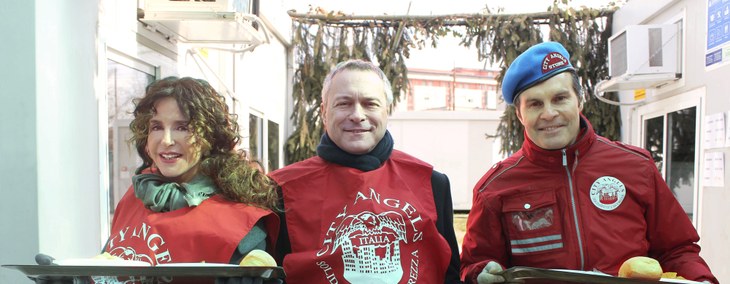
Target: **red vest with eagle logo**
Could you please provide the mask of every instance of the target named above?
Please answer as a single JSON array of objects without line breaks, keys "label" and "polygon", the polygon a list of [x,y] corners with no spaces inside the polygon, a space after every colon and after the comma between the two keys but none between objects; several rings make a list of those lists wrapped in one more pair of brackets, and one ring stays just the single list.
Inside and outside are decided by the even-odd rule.
[{"label": "red vest with eagle logo", "polygon": [[[228,263],[239,243],[259,220],[264,218],[269,240],[276,240],[278,232],[278,218],[270,211],[227,200],[220,195],[215,195],[203,201],[199,206],[183,208],[168,212],[155,212],[146,208],[134,194],[134,190],[131,186],[117,206],[112,224],[111,235],[104,251],[123,259],[144,261],[154,265],[169,263]],[[156,283],[167,283],[173,279],[158,278]],[[268,248],[273,251],[270,241]]]},{"label": "red vest with eagle logo", "polygon": [[435,223],[437,217],[431,185],[432,166],[399,151],[395,150],[381,168],[366,172],[327,162],[317,156],[271,173],[271,177],[282,187],[291,252],[284,257],[283,264],[287,277],[287,283],[443,283],[451,252],[446,240],[438,233]]}]

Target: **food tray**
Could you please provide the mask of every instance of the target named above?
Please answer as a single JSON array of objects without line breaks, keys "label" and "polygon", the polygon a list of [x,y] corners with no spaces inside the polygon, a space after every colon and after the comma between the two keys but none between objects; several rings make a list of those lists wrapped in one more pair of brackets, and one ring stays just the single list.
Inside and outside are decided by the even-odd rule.
[{"label": "food tray", "polygon": [[551,269],[546,269],[516,266],[505,270],[501,274],[508,283],[577,283],[600,284],[633,284],[666,283],[701,283],[693,281],[677,279],[671,279],[663,278],[659,281],[625,278],[616,277],[598,272],[583,271],[575,270]]},{"label": "food tray", "polygon": [[43,277],[71,277],[69,278],[88,276],[123,276],[146,277],[189,277],[204,278],[227,277],[252,277],[268,279],[281,279],[285,278],[285,273],[281,267],[244,267],[232,265],[221,265],[199,264],[192,263],[190,264],[180,264],[165,266],[96,266],[70,265],[2,265],[2,267],[17,270],[32,278]]}]

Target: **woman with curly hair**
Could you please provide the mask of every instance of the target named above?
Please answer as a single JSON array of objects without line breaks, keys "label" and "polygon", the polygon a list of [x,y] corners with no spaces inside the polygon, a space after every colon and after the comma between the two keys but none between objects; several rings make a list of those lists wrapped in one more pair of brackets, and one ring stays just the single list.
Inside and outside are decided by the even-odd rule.
[{"label": "woman with curly hair", "polygon": [[202,79],[169,77],[154,82],[147,87],[145,96],[137,100],[130,128],[133,136],[129,141],[134,144],[143,163],[136,171],[132,186],[118,204],[112,224],[112,232],[104,251],[121,258],[146,261],[153,265],[181,262],[232,263],[237,265],[247,253],[255,249],[272,251],[278,230],[278,220],[272,212],[276,208],[278,200],[273,185],[266,175],[250,165],[243,152],[235,149],[241,138],[235,116],[230,113],[224,97]]}]

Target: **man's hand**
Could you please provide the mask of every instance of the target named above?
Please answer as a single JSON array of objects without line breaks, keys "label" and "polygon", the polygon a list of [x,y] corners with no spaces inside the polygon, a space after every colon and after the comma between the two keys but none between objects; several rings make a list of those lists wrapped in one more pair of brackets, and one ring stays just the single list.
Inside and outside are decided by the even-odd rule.
[{"label": "man's hand", "polygon": [[503,271],[502,266],[496,262],[490,260],[480,274],[477,277],[478,284],[501,283],[505,282],[504,277],[495,274]]}]

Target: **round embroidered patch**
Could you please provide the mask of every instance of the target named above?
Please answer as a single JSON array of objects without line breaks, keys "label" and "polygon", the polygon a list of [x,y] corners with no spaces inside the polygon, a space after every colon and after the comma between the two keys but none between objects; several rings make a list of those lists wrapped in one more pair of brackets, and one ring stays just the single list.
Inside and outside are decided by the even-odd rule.
[{"label": "round embroidered patch", "polygon": [[568,65],[568,61],[563,55],[558,52],[551,52],[545,56],[542,61],[541,70],[543,74],[547,73],[560,68],[564,67]]},{"label": "round embroidered patch", "polygon": [[626,194],[626,190],[624,185],[621,181],[614,177],[608,176],[604,176],[595,180],[590,189],[590,197],[593,204],[598,208],[607,211],[615,210],[622,202]]}]

